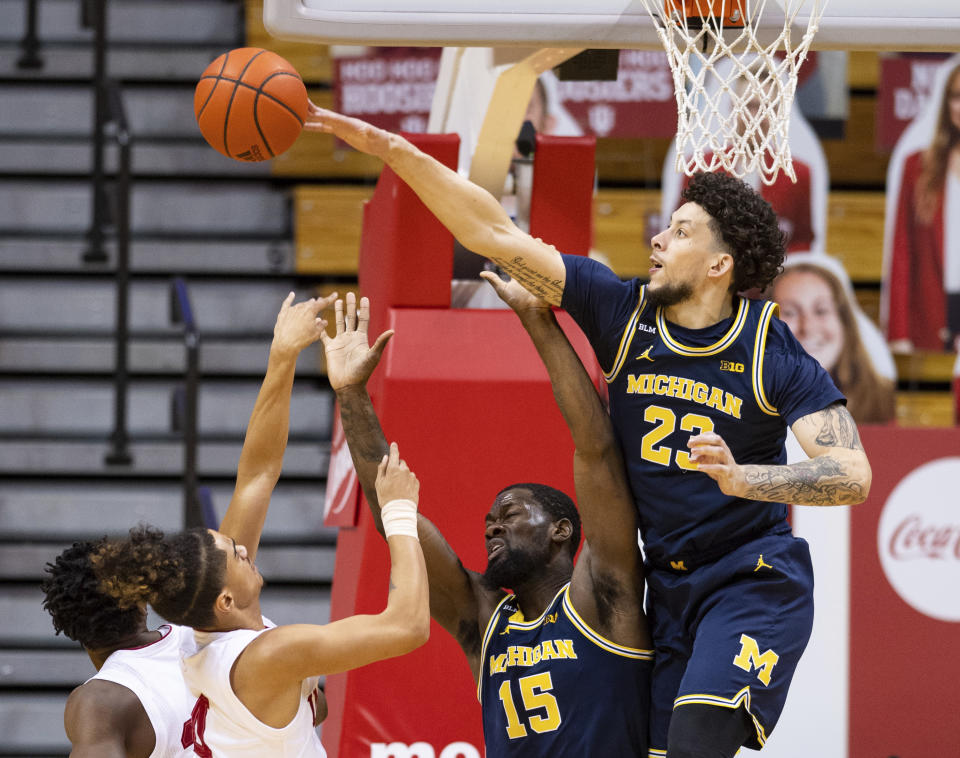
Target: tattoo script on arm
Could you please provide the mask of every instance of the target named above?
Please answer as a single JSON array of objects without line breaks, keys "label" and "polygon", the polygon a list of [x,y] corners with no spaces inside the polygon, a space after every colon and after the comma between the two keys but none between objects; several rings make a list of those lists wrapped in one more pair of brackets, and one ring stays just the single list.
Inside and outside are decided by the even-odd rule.
[{"label": "tattoo script on arm", "polygon": [[528,265],[523,257],[517,256],[510,258],[491,258],[491,259],[530,292],[540,297],[549,303],[558,304],[561,300],[563,292],[563,283],[559,280],[551,279]]}]

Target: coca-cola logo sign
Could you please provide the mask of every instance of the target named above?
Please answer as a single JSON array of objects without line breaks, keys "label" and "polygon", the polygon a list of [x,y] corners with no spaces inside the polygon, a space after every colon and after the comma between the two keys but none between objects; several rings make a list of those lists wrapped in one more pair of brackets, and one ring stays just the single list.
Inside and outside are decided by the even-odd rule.
[{"label": "coca-cola logo sign", "polygon": [[878,549],[882,566],[889,583],[905,602],[919,612],[936,619],[953,622],[960,621],[960,498],[960,458],[943,458],[918,467],[900,481],[885,503],[878,530]]}]

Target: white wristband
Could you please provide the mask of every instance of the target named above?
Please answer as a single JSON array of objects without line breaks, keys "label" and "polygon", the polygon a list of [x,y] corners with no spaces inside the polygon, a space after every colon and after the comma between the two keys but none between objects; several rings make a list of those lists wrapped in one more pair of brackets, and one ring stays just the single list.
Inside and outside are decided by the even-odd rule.
[{"label": "white wristband", "polygon": [[381,508],[381,519],[386,537],[401,535],[408,536],[418,539],[417,516],[417,506],[413,501],[406,499],[396,499],[389,502]]}]

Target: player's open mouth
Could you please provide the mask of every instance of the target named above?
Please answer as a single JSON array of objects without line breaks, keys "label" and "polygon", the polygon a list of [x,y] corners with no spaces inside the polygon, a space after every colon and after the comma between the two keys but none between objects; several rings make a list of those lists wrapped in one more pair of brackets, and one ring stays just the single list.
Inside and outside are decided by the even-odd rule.
[{"label": "player's open mouth", "polygon": [[487,544],[488,561],[505,549],[505,544],[499,540],[493,540]]}]

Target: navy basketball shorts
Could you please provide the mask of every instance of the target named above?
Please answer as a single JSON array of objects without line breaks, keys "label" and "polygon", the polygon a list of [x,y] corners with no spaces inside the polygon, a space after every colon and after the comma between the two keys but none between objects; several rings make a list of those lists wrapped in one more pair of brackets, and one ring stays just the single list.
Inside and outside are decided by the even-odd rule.
[{"label": "navy basketball shorts", "polygon": [[647,566],[648,615],[656,651],[652,688],[650,722],[650,756],[665,756],[669,723],[673,710],[688,704],[705,704],[730,709],[745,708],[756,730],[747,746],[760,749],[773,729],[782,710],[793,674],[811,633],[813,618],[813,571],[807,543],[787,532],[760,536],[713,561],[684,572]]}]

